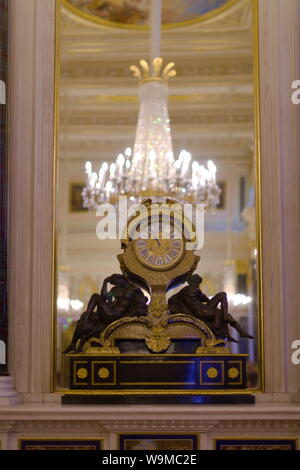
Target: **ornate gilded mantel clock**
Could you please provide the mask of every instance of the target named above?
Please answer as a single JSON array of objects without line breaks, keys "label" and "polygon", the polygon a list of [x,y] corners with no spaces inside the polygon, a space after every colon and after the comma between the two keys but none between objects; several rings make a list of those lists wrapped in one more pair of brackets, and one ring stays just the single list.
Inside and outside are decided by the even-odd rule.
[{"label": "ornate gilded mantel clock", "polygon": [[[63,398],[63,404],[86,403],[253,403],[253,397],[246,392],[246,354],[230,354],[227,343],[234,340],[230,335],[229,326],[235,328],[241,336],[251,338],[234,319],[227,310],[227,295],[222,292],[209,299],[200,289],[201,277],[194,272],[200,259],[193,250],[197,244],[195,229],[191,221],[184,217],[181,207],[172,200],[155,204],[149,199],[142,203],[142,209],[128,220],[121,245],[123,251],[118,257],[122,274],[114,274],[105,280],[100,294],[93,294],[87,307],[77,324],[72,341],[65,352],[70,360],[70,389]],[[113,287],[108,291],[108,283]]]}]

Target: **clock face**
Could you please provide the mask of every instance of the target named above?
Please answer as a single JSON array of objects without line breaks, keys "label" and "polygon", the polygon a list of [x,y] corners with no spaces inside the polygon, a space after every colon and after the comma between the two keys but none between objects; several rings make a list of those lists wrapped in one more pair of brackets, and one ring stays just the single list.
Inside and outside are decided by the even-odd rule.
[{"label": "clock face", "polygon": [[184,243],[182,239],[177,236],[176,231],[171,230],[171,234],[165,230],[159,222],[149,225],[141,231],[137,240],[135,240],[133,244],[135,253],[137,258],[142,264],[151,269],[158,270],[167,270],[175,266],[181,259],[184,253]]},{"label": "clock face", "polygon": [[184,245],[182,240],[176,239],[165,239],[161,238],[144,240],[146,239],[139,239],[134,241],[134,248],[136,256],[142,264],[152,269],[159,270],[166,270],[171,268],[177,264],[180,260],[182,258]]}]

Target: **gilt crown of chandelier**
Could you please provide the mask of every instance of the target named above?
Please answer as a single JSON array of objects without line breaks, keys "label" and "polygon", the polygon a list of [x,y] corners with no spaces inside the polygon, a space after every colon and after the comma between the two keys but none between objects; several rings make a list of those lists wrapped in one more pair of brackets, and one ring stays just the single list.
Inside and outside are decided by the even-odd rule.
[{"label": "gilt crown of chandelier", "polygon": [[[139,80],[139,113],[134,146],[119,154],[115,162],[110,164],[103,162],[98,172],[93,171],[91,162],[86,162],[85,167],[87,182],[82,194],[84,207],[89,209],[96,208],[102,203],[108,202],[113,203],[117,201],[118,196],[128,196],[131,202],[139,202],[147,197],[159,199],[170,198],[176,199],[180,203],[190,202],[204,204],[206,209],[214,209],[219,202],[220,190],[216,182],[216,166],[210,159],[205,166],[194,160],[188,151],[182,150],[177,159],[174,157],[168,107],[168,79],[176,75],[173,62],[163,65],[163,59],[155,56],[149,63],[144,60],[140,60],[140,67],[133,65],[129,68]],[[160,27],[160,17],[154,14],[154,24],[151,28],[152,43],[151,48],[157,51],[157,38],[158,22]],[[157,0],[152,2],[157,6]]]}]

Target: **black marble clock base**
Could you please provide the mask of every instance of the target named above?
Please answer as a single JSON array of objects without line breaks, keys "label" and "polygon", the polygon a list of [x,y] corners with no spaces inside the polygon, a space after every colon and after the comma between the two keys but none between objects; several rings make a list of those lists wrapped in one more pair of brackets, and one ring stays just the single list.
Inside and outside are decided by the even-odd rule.
[{"label": "black marble clock base", "polygon": [[154,395],[154,394],[143,396],[145,395],[97,395],[75,394],[66,395],[62,396],[62,405],[138,405],[143,404],[158,405],[162,404],[197,405],[236,405],[255,404],[255,396],[248,394],[224,395],[184,395],[179,393],[178,395]]},{"label": "black marble clock base", "polygon": [[69,354],[70,370],[69,390],[62,399],[62,404],[208,404],[254,404],[254,396],[246,392],[247,382],[246,368],[247,354],[134,354],[120,354],[115,355],[81,354]]}]

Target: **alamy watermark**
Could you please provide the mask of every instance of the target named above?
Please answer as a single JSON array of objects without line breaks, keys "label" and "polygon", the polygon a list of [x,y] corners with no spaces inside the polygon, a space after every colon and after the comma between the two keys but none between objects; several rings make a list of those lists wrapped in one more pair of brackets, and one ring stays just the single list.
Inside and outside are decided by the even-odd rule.
[{"label": "alamy watermark", "polygon": [[133,240],[140,238],[143,239],[168,239],[173,238],[185,240],[185,248],[188,250],[200,250],[204,244],[204,204],[197,204],[187,203],[182,206],[180,204],[156,203],[152,203],[148,205],[141,203],[132,204],[126,196],[119,196],[117,204],[104,203],[99,205],[96,212],[96,216],[101,218],[96,227],[96,232],[97,238],[101,240],[108,239],[125,239],[129,238]]},{"label": "alamy watermark", "polygon": [[293,351],[291,358],[292,363],[295,365],[299,365],[300,363],[300,340],[294,340],[291,346],[291,348],[295,350],[296,351]]},{"label": "alamy watermark", "polygon": [[5,365],[6,363],[6,346],[4,341],[0,340],[0,364]]},{"label": "alamy watermark", "polygon": [[291,100],[293,104],[298,105],[300,102],[300,80],[296,80],[292,82],[291,88],[296,90],[292,93],[291,97]]},{"label": "alamy watermark", "polygon": [[0,80],[0,104],[6,104],[6,86],[4,81],[2,80]]}]

